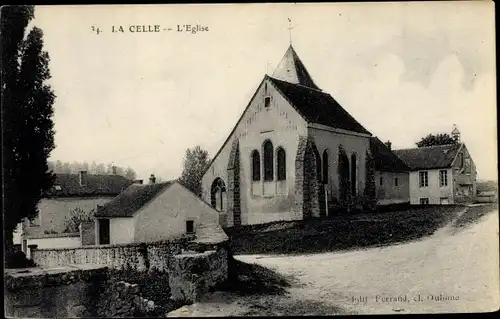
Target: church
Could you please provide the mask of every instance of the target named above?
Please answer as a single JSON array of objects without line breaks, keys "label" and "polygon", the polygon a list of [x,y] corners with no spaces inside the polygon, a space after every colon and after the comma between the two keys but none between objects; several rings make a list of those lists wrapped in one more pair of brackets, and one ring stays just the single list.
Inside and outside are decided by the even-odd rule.
[{"label": "church", "polygon": [[281,220],[297,220],[328,215],[343,200],[348,200],[355,205],[363,200],[366,182],[366,164],[373,141],[372,134],[357,121],[330,95],[322,91],[315,83],[291,44],[272,75],[265,75],[229,136],[214,157],[202,179],[202,198],[226,216],[225,225],[232,226],[263,223]]}]

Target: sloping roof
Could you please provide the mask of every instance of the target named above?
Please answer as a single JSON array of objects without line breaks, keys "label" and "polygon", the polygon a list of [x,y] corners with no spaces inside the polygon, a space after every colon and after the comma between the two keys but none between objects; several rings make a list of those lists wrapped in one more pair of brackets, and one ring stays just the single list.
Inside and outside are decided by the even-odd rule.
[{"label": "sloping roof", "polygon": [[300,58],[298,56],[291,44],[280,62],[277,67],[272,76],[274,78],[282,80],[290,83],[299,84],[318,90],[321,90],[316,85],[312,79]]},{"label": "sloping roof", "polygon": [[97,208],[95,215],[97,217],[132,217],[136,211],[137,211],[151,200],[158,194],[172,185],[176,181],[167,181],[169,182],[142,185],[144,184],[132,184],[130,186],[109,202]]},{"label": "sloping roof", "polygon": [[434,146],[427,147],[407,149],[394,150],[394,153],[400,158],[409,166],[411,170],[434,169],[451,167],[453,161],[461,147],[463,144],[450,144],[446,145]]},{"label": "sloping roof", "polygon": [[411,169],[379,139],[376,137],[371,137],[370,140],[370,151],[374,157],[375,165],[375,169],[378,171],[403,172]]},{"label": "sloping roof", "polygon": [[122,176],[116,175],[101,175],[85,174],[85,182],[83,186],[80,185],[79,174],[56,174],[56,178],[52,188],[45,193],[45,197],[72,197],[95,196],[99,196],[103,195],[108,196],[115,196],[134,182]]},{"label": "sloping roof", "polygon": [[320,124],[349,131],[371,135],[371,133],[367,130],[358,122],[329,94],[299,84],[295,84],[270,77],[268,77],[277,89],[290,103],[307,122]]}]

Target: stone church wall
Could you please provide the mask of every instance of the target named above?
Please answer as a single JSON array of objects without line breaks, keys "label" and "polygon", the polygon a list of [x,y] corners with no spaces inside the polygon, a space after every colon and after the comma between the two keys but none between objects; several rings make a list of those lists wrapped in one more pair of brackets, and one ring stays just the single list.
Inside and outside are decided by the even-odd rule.
[{"label": "stone church wall", "polygon": [[[265,80],[260,86],[232,135],[223,147],[202,179],[203,199],[210,203],[211,197],[211,184],[218,177],[222,178],[227,186],[229,185],[228,167],[234,140],[238,139],[239,148],[240,176],[239,181],[241,224],[250,224],[263,223],[278,220],[288,220],[299,219],[303,218],[292,212],[295,194],[295,157],[300,135],[307,135],[307,123],[274,87],[271,82]],[[276,153],[274,159],[274,181],[264,183],[262,143],[267,139],[271,140],[275,152],[280,145],[286,152],[286,182],[278,183],[277,178]],[[251,152],[255,149],[259,151],[261,159],[261,181],[252,183]],[[229,227],[233,225],[233,212],[227,212],[227,222]],[[271,96],[271,103],[267,109],[264,105],[265,96]],[[228,199],[232,198],[229,194]]]},{"label": "stone church wall", "polygon": [[317,128],[309,127],[309,135],[313,138],[321,158],[323,160],[323,153],[326,149],[328,153],[329,171],[329,187],[328,185],[330,201],[334,197],[338,199],[339,195],[338,161],[339,151],[339,146],[342,145],[346,152],[349,160],[349,164],[351,164],[351,156],[354,152],[356,155],[356,168],[357,176],[356,187],[358,196],[363,194],[363,192],[365,185],[365,162],[366,152],[369,148],[369,137],[352,135],[329,131],[327,127],[323,128]]}]

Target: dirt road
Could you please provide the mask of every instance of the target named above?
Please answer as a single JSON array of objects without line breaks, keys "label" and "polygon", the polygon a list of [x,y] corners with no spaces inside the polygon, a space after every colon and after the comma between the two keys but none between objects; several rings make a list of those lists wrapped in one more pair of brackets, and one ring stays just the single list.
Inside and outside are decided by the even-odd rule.
[{"label": "dirt road", "polygon": [[289,294],[285,296],[230,297],[226,294],[215,294],[209,300],[180,309],[172,315],[193,316],[226,316],[247,314],[264,315],[287,315],[356,313],[361,314],[464,312],[486,312],[498,309],[500,301],[498,246],[498,210],[486,215],[476,223],[456,233],[449,226],[440,230],[432,236],[417,242],[387,247],[340,253],[329,253],[295,256],[259,256],[255,255],[235,256],[239,260],[264,266],[295,279],[297,283],[288,289]]}]

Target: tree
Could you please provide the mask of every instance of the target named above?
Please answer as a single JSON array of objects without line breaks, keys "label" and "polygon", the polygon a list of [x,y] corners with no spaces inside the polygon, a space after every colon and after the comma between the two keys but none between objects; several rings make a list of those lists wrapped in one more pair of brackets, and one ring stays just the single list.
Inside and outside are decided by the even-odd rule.
[{"label": "tree", "polygon": [[444,134],[429,134],[425,137],[421,138],[421,141],[417,142],[416,144],[418,148],[424,147],[440,145],[457,144],[458,142],[453,137],[446,133],[442,133]]},{"label": "tree", "polygon": [[62,169],[61,173],[65,174],[69,174],[73,171],[71,171],[71,166],[69,162],[64,162],[62,165]]},{"label": "tree", "polygon": [[54,170],[55,172],[55,163],[51,161],[49,161],[47,162],[48,168],[48,170],[54,172],[55,174]]},{"label": "tree", "polygon": [[89,170],[89,166],[88,162],[83,162],[81,167],[82,169],[83,170],[88,172]]},{"label": "tree", "polygon": [[62,233],[74,233],[79,232],[79,227],[81,223],[93,221],[94,217],[95,210],[84,210],[80,208],[76,208],[70,211],[70,216],[65,219],[65,228]]},{"label": "tree", "polygon": [[97,165],[95,161],[94,160],[91,164],[89,171],[90,174],[96,174],[97,169]]},{"label": "tree", "polygon": [[192,149],[187,149],[184,159],[182,175],[179,181],[183,185],[197,195],[200,196],[202,195],[201,180],[210,162],[209,155],[207,151],[200,148],[200,146],[196,146]]},{"label": "tree", "polygon": [[[38,213],[37,206],[45,191],[53,185],[55,177],[48,169],[47,159],[54,148],[53,107],[55,96],[51,88],[45,82],[51,77],[48,66],[49,60],[49,54],[43,51],[43,31],[35,26],[24,39],[25,30],[29,22],[34,16],[34,6],[3,6],[1,14],[1,52],[2,92],[3,156],[4,164],[3,170],[4,182],[4,211],[5,249],[10,250],[12,246],[13,232],[18,224],[25,218],[34,219]],[[6,258],[7,265],[10,258]]]},{"label": "tree", "polygon": [[96,166],[94,174],[99,175],[105,175],[106,173],[106,168],[104,164],[102,163],[101,163]]},{"label": "tree", "polygon": [[63,165],[61,161],[59,160],[57,160],[55,164],[54,173],[59,174],[61,174],[63,170]]},{"label": "tree", "polygon": [[137,175],[135,171],[130,167],[128,167],[125,172],[124,177],[125,177],[130,180],[135,180]]},{"label": "tree", "polygon": [[81,171],[83,166],[82,165],[81,163],[77,161],[73,161],[70,165],[70,171],[72,174],[76,174],[80,172]]}]

